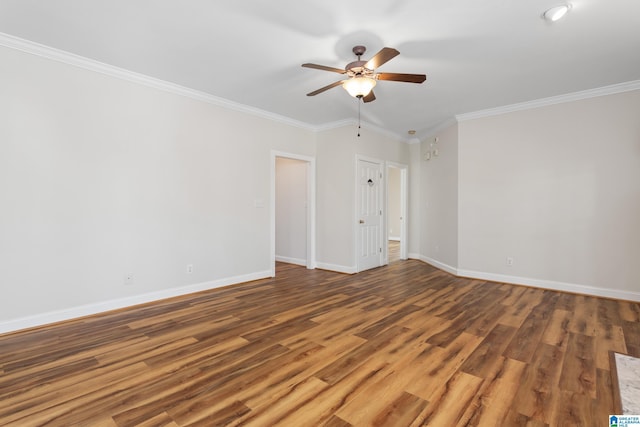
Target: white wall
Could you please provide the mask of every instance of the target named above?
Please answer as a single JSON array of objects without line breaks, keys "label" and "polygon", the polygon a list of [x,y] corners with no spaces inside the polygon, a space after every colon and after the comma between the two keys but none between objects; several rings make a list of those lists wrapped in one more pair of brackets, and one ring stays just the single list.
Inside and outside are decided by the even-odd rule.
[{"label": "white wall", "polygon": [[388,167],[387,170],[388,190],[387,203],[388,210],[387,235],[389,239],[400,240],[401,230],[401,169],[392,167]]},{"label": "white wall", "polygon": [[[640,91],[633,91],[466,121],[459,124],[459,267],[465,275],[486,276],[582,292],[591,292],[640,300],[640,158]],[[506,266],[505,257],[514,257],[513,266]]]},{"label": "white wall", "polygon": [[[209,285],[266,276],[270,273],[269,178],[271,149],[309,156],[315,155],[315,134],[310,131],[235,111],[0,46],[0,251],[0,330],[29,325],[29,318],[52,312],[49,321],[84,313],[76,307],[107,308],[138,300],[132,297],[143,295],[163,296],[168,290],[200,284]],[[133,272],[133,285],[125,286],[124,276]],[[186,264],[194,264],[194,272],[186,275]]]},{"label": "white wall", "polygon": [[302,265],[306,265],[307,251],[307,162],[286,158],[276,157],[276,260]]},{"label": "white wall", "polygon": [[422,209],[423,197],[421,193],[423,168],[422,163],[423,161],[421,156],[422,144],[414,143],[409,146],[410,157],[409,161],[408,182],[408,219],[407,223],[408,227],[408,257],[418,259],[422,257],[421,253],[422,244],[421,239],[423,224],[425,220],[422,216]]},{"label": "white wall", "polygon": [[[394,138],[364,127],[358,139],[353,125],[317,133],[6,48],[0,46],[0,287],[0,331],[29,325],[29,319],[54,320],[169,294],[270,275],[270,185],[271,149],[317,158],[317,258],[319,267],[355,272],[355,159],[357,154],[409,165],[409,252],[466,274],[552,286],[570,284],[575,291],[610,290],[612,295],[639,299],[640,265],[640,92],[631,92],[466,121],[439,133],[439,156],[427,162],[420,160],[428,142],[410,146]],[[124,276],[133,272],[133,285],[124,285]],[[515,258],[513,267],[504,265],[506,255]],[[194,264],[194,272],[186,275],[186,264]]]},{"label": "white wall", "polygon": [[[449,271],[456,268],[458,264],[458,125],[453,124],[421,144],[421,185],[420,189],[422,222],[420,230],[420,244],[422,257],[427,261]],[[425,155],[430,156],[429,160],[425,160]]]},{"label": "white wall", "polygon": [[[409,163],[408,144],[365,127],[357,139],[354,126],[315,132],[19,51],[0,47],[0,165],[0,282],[5,298],[0,299],[0,332],[83,315],[220,285],[271,275],[269,214],[271,150],[317,158],[317,252],[318,266],[344,271],[355,271],[355,155],[360,154],[394,162]],[[125,285],[125,277],[132,273],[133,284]],[[188,263],[194,266],[193,274],[186,273]]]},{"label": "white wall", "polygon": [[355,191],[356,155],[363,155],[381,160],[409,164],[409,147],[406,143],[370,129],[363,125],[361,137],[357,138],[357,129],[355,125],[325,131],[317,134],[317,236],[317,258],[319,267],[352,273],[356,271],[355,246],[356,221],[355,216]]}]

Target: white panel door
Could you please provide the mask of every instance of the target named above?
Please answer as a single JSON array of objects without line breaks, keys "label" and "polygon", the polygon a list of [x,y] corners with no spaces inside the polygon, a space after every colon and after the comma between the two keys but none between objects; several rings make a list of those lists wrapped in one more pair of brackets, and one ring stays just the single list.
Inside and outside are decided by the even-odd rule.
[{"label": "white panel door", "polygon": [[382,175],[383,167],[382,163],[358,158],[357,171],[357,200],[358,232],[357,236],[358,272],[381,266],[383,258],[382,249],[383,242],[382,199]]}]

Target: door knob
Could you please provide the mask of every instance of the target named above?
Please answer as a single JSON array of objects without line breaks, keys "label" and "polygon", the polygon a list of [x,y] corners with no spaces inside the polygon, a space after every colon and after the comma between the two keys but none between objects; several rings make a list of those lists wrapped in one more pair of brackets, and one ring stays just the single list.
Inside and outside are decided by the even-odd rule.
[{"label": "door knob", "polygon": [[362,219],[360,219],[359,222],[360,224],[364,224],[366,222]]}]

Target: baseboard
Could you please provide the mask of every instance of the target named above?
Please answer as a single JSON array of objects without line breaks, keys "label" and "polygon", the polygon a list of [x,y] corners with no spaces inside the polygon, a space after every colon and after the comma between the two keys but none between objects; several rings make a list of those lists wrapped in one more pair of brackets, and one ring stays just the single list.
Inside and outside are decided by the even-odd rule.
[{"label": "baseboard", "polygon": [[640,293],[630,291],[601,288],[583,285],[555,281],[491,273],[469,270],[459,269],[436,260],[422,255],[414,254],[409,254],[409,258],[418,259],[437,268],[445,271],[456,276],[490,281],[502,283],[521,285],[544,289],[587,295],[631,301],[640,302]]},{"label": "baseboard", "polygon": [[[100,313],[169,298],[255,280],[271,277],[271,271],[263,271],[175,288],[123,298],[69,308],[0,322],[0,334],[7,333]],[[546,289],[611,298],[640,302],[640,293],[629,291],[608,289],[554,281],[458,269],[428,257],[411,253],[408,258],[417,259],[457,276],[506,283],[522,285]],[[348,274],[356,274],[356,267],[343,266],[325,263],[317,263],[317,268]]]},{"label": "baseboard", "polygon": [[0,334],[17,331],[25,329],[97,314],[105,312],[174,297],[250,281],[271,277],[271,271],[263,271],[206,282],[154,292],[122,298],[90,304],[9,320],[0,322]]},{"label": "baseboard", "polygon": [[456,275],[464,277],[479,279],[497,282],[514,284],[559,291],[588,295],[610,298],[640,302],[640,293],[636,292],[621,290],[601,288],[583,285],[540,279],[490,273],[459,269]]},{"label": "baseboard", "polygon": [[306,261],[305,259],[301,259],[282,256],[276,255],[275,258],[276,261],[286,263],[298,265],[306,267]]},{"label": "baseboard", "polygon": [[391,241],[401,241],[400,237],[388,236],[388,240]]},{"label": "baseboard", "polygon": [[455,275],[459,275],[457,270],[456,268],[449,265],[428,257],[424,256],[419,256],[419,258],[418,259],[437,268],[445,271],[451,274]]},{"label": "baseboard", "polygon": [[357,267],[353,266],[353,267],[337,265],[325,263],[318,262],[316,265],[316,268],[326,270],[333,271],[341,273],[349,274],[353,274],[357,273]]}]

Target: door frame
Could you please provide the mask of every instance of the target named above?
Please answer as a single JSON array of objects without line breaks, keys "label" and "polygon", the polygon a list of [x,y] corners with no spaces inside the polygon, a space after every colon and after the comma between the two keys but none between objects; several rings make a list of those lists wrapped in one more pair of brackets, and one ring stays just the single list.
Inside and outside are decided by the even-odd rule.
[{"label": "door frame", "polygon": [[[360,259],[359,255],[361,251],[360,248],[359,223],[360,217],[359,206],[359,199],[358,197],[360,184],[359,183],[358,169],[360,160],[378,164],[382,175],[381,183],[386,183],[386,172],[385,163],[383,160],[362,155],[356,154],[355,163],[355,194],[354,212],[353,223],[355,228],[354,239],[354,252],[356,268],[356,273],[363,271],[360,267]],[[380,204],[382,212],[380,222],[380,239],[386,241],[383,237],[387,234],[384,229],[386,226],[386,193],[381,184],[378,189],[381,202]],[[383,245],[383,252],[379,254],[379,266],[384,265],[386,250],[387,245]]]},{"label": "door frame", "polygon": [[275,277],[276,273],[275,269],[276,257],[276,186],[276,158],[284,158],[302,161],[306,163],[307,189],[307,210],[306,269],[316,269],[316,162],[316,158],[292,153],[271,150],[270,161],[270,255],[271,277]]},{"label": "door frame", "polygon": [[[400,177],[400,207],[402,219],[400,233],[400,260],[407,260],[408,258],[407,226],[408,222],[408,165],[390,161],[385,162],[385,173],[387,177],[389,168],[399,169],[401,174]],[[389,182],[387,178],[385,188],[385,212],[388,212],[389,188]],[[387,230],[386,239],[388,241],[388,216],[385,214],[385,230]],[[385,255],[385,264],[388,264],[388,244],[387,244],[384,251]]]}]

